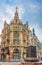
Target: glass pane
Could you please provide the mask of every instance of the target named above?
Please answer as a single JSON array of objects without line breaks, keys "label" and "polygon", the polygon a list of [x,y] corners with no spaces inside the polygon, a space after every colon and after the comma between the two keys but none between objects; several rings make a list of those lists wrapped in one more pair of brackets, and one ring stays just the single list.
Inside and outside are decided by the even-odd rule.
[{"label": "glass pane", "polygon": [[19,34],[15,33],[14,36],[15,38],[19,37]]},{"label": "glass pane", "polygon": [[14,28],[15,31],[20,30],[20,27],[17,26],[15,27]]}]

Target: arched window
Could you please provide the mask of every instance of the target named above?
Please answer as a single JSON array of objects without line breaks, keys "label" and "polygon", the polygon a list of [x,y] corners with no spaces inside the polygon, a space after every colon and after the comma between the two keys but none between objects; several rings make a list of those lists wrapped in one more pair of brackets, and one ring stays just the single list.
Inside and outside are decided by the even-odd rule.
[{"label": "arched window", "polygon": [[14,49],[14,53],[19,53],[19,51],[16,47],[16,49]]}]

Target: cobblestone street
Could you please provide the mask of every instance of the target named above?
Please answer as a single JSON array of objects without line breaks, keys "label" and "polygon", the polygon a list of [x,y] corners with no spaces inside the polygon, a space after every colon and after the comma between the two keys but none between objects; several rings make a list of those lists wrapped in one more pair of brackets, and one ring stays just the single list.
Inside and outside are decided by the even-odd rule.
[{"label": "cobblestone street", "polygon": [[22,62],[24,63],[18,62],[0,62],[0,65],[42,65],[42,62]]},{"label": "cobblestone street", "polygon": [[0,65],[19,65],[21,63],[19,62],[0,62]]}]

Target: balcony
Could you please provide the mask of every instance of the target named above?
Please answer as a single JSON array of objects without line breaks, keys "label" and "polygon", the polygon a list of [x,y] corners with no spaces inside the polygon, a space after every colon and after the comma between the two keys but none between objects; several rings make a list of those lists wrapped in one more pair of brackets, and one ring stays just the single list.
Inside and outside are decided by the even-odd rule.
[{"label": "balcony", "polygon": [[10,44],[9,47],[24,47],[24,45],[18,44]]}]

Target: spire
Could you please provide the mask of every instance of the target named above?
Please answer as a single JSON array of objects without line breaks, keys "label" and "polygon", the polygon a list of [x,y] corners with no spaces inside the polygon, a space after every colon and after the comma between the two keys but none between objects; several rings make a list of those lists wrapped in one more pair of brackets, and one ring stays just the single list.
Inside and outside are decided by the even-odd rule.
[{"label": "spire", "polygon": [[35,35],[35,31],[33,27],[33,35]]},{"label": "spire", "polygon": [[17,12],[18,8],[19,7],[16,7],[16,11],[15,15],[18,16],[18,10]]},{"label": "spire", "polygon": [[20,18],[18,16],[18,10],[17,12],[18,8],[17,6],[16,9],[16,10],[14,18],[16,19]]}]

